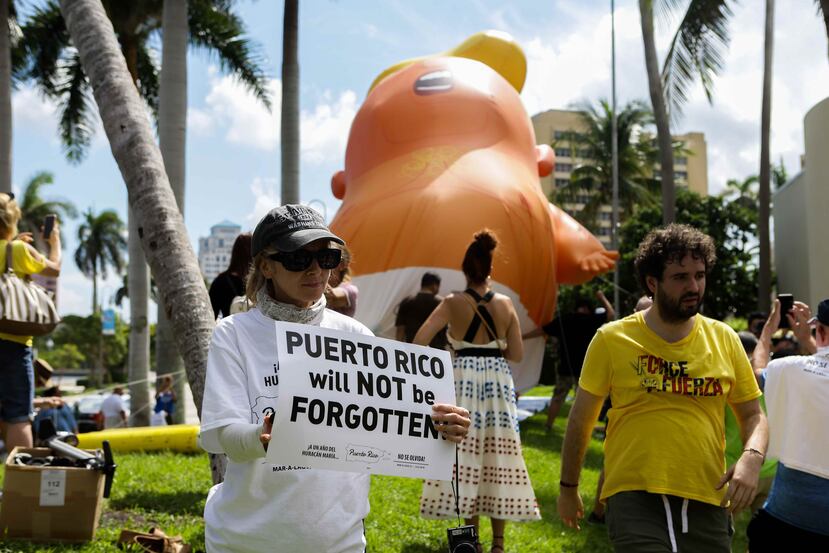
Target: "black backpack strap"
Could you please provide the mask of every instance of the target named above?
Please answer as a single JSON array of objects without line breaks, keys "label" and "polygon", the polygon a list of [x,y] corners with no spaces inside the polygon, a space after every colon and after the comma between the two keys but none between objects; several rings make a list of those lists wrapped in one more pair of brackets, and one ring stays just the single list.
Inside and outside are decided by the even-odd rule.
[{"label": "black backpack strap", "polygon": [[476,308],[477,316],[473,316],[469,326],[464,336],[463,340],[467,342],[472,343],[480,327],[482,319],[487,323],[487,333],[491,341],[497,338],[490,329],[495,329],[495,323],[490,313],[482,303],[486,303],[490,301],[494,295],[494,292],[490,290],[483,297],[470,288],[464,291],[474,298],[478,304]]}]

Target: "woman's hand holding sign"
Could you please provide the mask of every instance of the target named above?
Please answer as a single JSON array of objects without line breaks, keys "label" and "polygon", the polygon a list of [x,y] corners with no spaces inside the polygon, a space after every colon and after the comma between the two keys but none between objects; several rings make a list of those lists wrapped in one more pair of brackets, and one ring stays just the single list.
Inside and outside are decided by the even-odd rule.
[{"label": "woman's hand holding sign", "polygon": [[432,420],[435,422],[436,426],[441,432],[445,439],[457,443],[461,443],[468,433],[471,422],[468,411],[464,408],[452,405],[442,404],[435,404],[433,408]]},{"label": "woman's hand holding sign", "polygon": [[264,417],[263,431],[259,438],[264,448],[266,452],[270,441],[273,427],[274,413],[270,413]]}]

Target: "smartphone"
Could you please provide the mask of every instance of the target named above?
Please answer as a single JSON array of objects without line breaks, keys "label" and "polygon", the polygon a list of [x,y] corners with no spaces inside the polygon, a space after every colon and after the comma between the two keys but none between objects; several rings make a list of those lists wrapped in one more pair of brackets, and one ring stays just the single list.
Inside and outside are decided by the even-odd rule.
[{"label": "smartphone", "polygon": [[793,308],[794,299],[792,294],[779,294],[777,297],[780,302],[781,310],[780,312],[781,316],[780,321],[779,328],[789,328],[789,323],[787,315]]},{"label": "smartphone", "polygon": [[56,214],[49,214],[44,218],[43,229],[43,237],[48,240],[53,230],[56,219]]}]

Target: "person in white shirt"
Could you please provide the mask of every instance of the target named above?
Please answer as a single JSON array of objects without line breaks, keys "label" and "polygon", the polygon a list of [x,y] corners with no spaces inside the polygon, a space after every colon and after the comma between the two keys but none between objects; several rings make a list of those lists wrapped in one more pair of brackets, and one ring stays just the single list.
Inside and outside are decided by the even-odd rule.
[{"label": "person in white shirt", "polygon": [[116,387],[109,396],[105,398],[101,405],[101,411],[104,425],[104,429],[127,427],[128,425],[125,403],[122,397],[124,391],[122,387]]},{"label": "person in white shirt", "polygon": [[[302,205],[286,205],[272,209],[257,225],[252,238],[253,263],[246,287],[246,296],[254,308],[225,318],[218,322],[210,343],[203,402],[200,444],[207,452],[227,454],[228,461],[224,482],[211,488],[205,507],[205,539],[207,552],[296,552],[363,553],[366,547],[363,522],[369,510],[369,475],[273,465],[265,460],[279,388],[274,321],[287,321],[370,335],[371,331],[355,320],[327,309],[324,294],[331,270],[340,265],[342,240],[330,232],[319,213]],[[470,422],[468,411],[455,406],[435,405],[433,418],[449,441],[461,442],[467,433]],[[276,372],[278,379],[264,378]]]},{"label": "person in white shirt", "polygon": [[[829,442],[825,426],[829,411],[829,298],[819,303],[816,317],[811,318],[809,306],[796,301],[790,313],[781,313],[780,300],[775,300],[772,311],[763,328],[753,355],[753,364],[758,383],[765,393],[770,433],[769,453],[780,460],[768,499],[747,527],[750,552],[757,553],[781,550],[781,543],[800,551],[829,551]],[[791,356],[769,360],[772,336],[777,331],[782,317],[786,317],[802,348],[813,353],[809,355]],[[809,325],[815,326],[815,340],[811,335]]]}]

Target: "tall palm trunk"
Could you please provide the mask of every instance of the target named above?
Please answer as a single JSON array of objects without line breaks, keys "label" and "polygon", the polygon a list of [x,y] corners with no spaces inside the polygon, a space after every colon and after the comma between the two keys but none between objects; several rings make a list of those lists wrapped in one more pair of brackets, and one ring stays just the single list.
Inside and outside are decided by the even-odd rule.
[{"label": "tall palm trunk", "polygon": [[819,0],[820,9],[822,14],[826,31],[827,39],[829,39],[829,0]]},{"label": "tall palm trunk", "polygon": [[98,294],[97,271],[97,261],[93,259],[93,268],[92,279],[93,283],[92,304],[92,313],[94,314],[99,312]]},{"label": "tall palm trunk", "polygon": [[[188,33],[187,0],[165,0],[163,5],[162,28],[162,66],[160,78],[158,127],[160,147],[166,171],[180,212],[184,213],[186,143],[187,81],[187,45]],[[176,347],[169,319],[166,314],[167,306],[159,300],[156,333],[156,365],[158,374],[178,373],[183,369],[183,363]],[[174,422],[183,423],[185,419],[184,380],[177,375],[174,378],[174,390],[179,401],[174,416]]]},{"label": "tall palm trunk", "polygon": [[148,320],[149,282],[149,274],[139,235],[141,231],[133,209],[128,207],[128,283],[130,310],[130,321],[128,363],[128,377],[131,405],[130,426],[149,426],[149,386],[148,379],[150,363],[150,336]]},{"label": "tall palm trunk", "polygon": [[197,409],[201,413],[208,345],[214,324],[213,313],[196,258],[189,241],[183,219],[178,209],[164,169],[162,157],[153,137],[144,106],[131,80],[112,27],[99,0],[61,0],[61,9],[71,36],[79,52],[85,73],[89,78],[112,151],[126,184],[141,242],[156,279],[160,295],[170,310],[174,335],[183,358]]},{"label": "tall palm trunk", "polygon": [[11,192],[11,180],[12,122],[11,93],[11,48],[8,22],[9,18],[9,5],[12,0],[0,0],[0,53],[0,192]]},{"label": "tall palm trunk", "polygon": [[761,125],[761,141],[759,191],[759,219],[758,223],[759,231],[760,249],[758,289],[758,308],[768,313],[771,299],[771,267],[770,228],[770,124],[771,110],[772,78],[773,65],[772,61],[774,34],[774,0],[766,0],[766,12],[764,50],[764,68]]},{"label": "tall palm trunk", "polygon": [[281,199],[283,204],[294,204],[299,202],[299,75],[298,52],[298,0],[285,0],[283,27],[282,99],[281,116],[281,176],[282,180]]},{"label": "tall palm trunk", "polygon": [[[130,425],[135,426],[149,426],[149,386],[148,382],[150,363],[150,338],[148,316],[150,277],[144,253],[140,244],[139,227],[136,223],[132,208],[132,200],[128,206],[128,282],[130,313],[130,324],[128,362],[128,377],[131,400],[131,408]],[[122,51],[132,82],[137,83],[137,66],[138,44],[132,37],[122,37],[121,43]]]},{"label": "tall palm trunk", "polygon": [[641,23],[649,90],[657,132],[657,139],[659,152],[661,181],[663,216],[663,223],[667,224],[675,221],[675,202],[674,169],[672,139],[670,132],[669,118],[665,102],[655,44],[653,13],[653,0],[639,0]]}]

